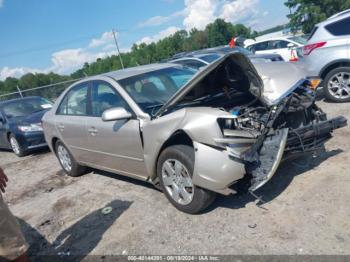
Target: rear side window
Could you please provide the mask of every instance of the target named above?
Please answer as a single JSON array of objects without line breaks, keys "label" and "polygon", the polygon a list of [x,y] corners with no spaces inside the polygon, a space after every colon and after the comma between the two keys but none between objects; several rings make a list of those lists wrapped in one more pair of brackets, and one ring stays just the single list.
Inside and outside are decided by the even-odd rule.
[{"label": "rear side window", "polygon": [[64,115],[87,115],[88,87],[88,83],[84,83],[84,84],[79,85],[72,88],[66,95],[62,101],[57,111],[57,114]]},{"label": "rear side window", "polygon": [[336,36],[350,35],[350,17],[349,17],[333,23],[332,23],[324,27],[333,35]]},{"label": "rear side window", "polygon": [[268,46],[269,42],[267,41],[265,42],[263,42],[253,45],[252,52],[253,50],[256,51],[263,51],[268,49]]},{"label": "rear side window", "polygon": [[283,40],[277,40],[272,42],[272,48],[270,49],[280,49],[287,48],[289,43],[291,43]]}]

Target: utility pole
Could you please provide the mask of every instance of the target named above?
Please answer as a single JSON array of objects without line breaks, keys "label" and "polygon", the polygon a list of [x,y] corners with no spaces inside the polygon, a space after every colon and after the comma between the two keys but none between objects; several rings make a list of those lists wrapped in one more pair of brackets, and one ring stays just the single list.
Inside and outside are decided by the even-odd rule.
[{"label": "utility pole", "polygon": [[112,31],[114,38],[115,42],[119,57],[122,68],[124,69],[124,67],[122,59],[119,48],[116,36],[116,33],[114,29],[112,29]]},{"label": "utility pole", "polygon": [[22,99],[23,97],[23,96],[21,91],[18,85],[17,84],[17,89],[21,97]]}]

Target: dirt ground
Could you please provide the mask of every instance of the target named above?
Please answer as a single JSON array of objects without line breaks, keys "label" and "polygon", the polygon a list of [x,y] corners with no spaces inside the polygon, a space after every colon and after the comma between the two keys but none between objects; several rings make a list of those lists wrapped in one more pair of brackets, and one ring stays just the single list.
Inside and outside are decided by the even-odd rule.
[{"label": "dirt ground", "polygon": [[[175,210],[163,195],[149,184],[105,172],[95,171],[78,178],[71,178],[64,175],[53,153],[45,151],[23,158],[18,158],[11,153],[0,150],[0,164],[5,170],[10,180],[5,198],[9,202],[10,208],[18,218],[30,245],[30,254],[40,254],[83,255],[94,254],[99,256],[113,254],[350,254],[350,134],[349,126],[334,132],[334,138],[326,144],[326,151],[316,158],[305,158],[283,163],[271,181],[256,193],[267,202],[260,207],[256,205],[256,200],[250,195],[219,196],[211,208],[201,215],[188,215]],[[327,103],[320,101],[321,107],[331,116],[343,115],[350,119],[350,103],[340,104]],[[106,215],[101,213],[101,209],[106,206],[112,206],[112,212]]]}]

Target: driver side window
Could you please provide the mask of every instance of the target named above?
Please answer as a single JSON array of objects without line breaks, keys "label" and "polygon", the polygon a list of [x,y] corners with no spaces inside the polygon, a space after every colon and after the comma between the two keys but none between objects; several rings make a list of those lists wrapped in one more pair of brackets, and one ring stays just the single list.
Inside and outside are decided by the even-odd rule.
[{"label": "driver side window", "polygon": [[92,116],[99,117],[101,117],[104,111],[111,108],[118,107],[122,107],[128,111],[130,111],[130,109],[127,103],[126,102],[117,92],[111,85],[106,82],[100,81],[93,81],[91,97],[92,107]]}]

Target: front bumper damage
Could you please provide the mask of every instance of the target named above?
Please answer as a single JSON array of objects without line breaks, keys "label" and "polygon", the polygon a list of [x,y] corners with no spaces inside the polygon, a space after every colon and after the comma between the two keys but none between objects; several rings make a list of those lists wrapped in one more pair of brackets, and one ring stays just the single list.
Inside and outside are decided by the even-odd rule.
[{"label": "front bumper damage", "polygon": [[[343,127],[347,125],[347,118],[340,116],[335,118],[314,123],[296,129],[288,128],[283,128],[276,131],[271,135],[267,135],[263,141],[259,151],[257,153],[255,145],[260,141],[256,141],[250,148],[250,149],[240,154],[238,158],[245,162],[246,170],[252,177],[249,191],[252,192],[266,184],[273,176],[282,160],[292,155],[297,155],[316,151],[321,148],[326,141],[331,138],[331,134],[333,130]],[[227,145],[228,152],[230,153],[231,157],[237,158],[237,152],[235,152],[233,145]]]}]

